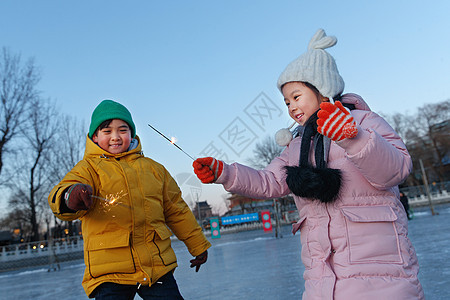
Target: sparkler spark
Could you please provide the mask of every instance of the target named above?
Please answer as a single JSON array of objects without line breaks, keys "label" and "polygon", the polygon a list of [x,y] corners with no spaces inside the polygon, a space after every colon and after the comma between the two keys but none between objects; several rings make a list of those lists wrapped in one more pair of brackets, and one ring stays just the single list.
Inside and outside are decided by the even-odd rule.
[{"label": "sparkler spark", "polygon": [[130,208],[129,206],[122,203],[115,203],[118,199],[119,198],[112,197],[112,199],[108,199],[101,197],[93,195],[91,195],[91,198],[95,198],[103,201],[109,204],[110,205],[118,205],[126,208]]},{"label": "sparkler spark", "polygon": [[174,142],[176,142],[176,138],[172,137],[172,139],[170,139],[162,133],[155,128],[149,124],[147,125],[159,134],[176,147],[186,155],[193,160],[195,160],[196,159],[187,153],[180,147]]}]

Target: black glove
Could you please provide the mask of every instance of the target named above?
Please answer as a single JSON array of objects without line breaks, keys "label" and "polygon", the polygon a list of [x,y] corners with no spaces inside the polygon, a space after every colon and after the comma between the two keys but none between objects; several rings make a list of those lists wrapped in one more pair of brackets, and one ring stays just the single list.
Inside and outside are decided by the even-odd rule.
[{"label": "black glove", "polygon": [[190,260],[191,265],[190,266],[191,268],[196,267],[196,272],[198,272],[200,268],[200,266],[206,262],[207,260],[208,253],[206,249],[203,253],[195,257],[197,258]]},{"label": "black glove", "polygon": [[90,185],[82,184],[74,184],[65,192],[64,197],[65,203],[68,208],[76,211],[81,210],[85,210],[89,209],[92,205],[93,201],[92,200],[93,189]]}]

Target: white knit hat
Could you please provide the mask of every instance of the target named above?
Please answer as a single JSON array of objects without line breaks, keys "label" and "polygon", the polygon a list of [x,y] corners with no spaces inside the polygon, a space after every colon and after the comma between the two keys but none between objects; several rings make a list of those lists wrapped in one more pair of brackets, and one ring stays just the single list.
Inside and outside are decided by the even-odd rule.
[{"label": "white knit hat", "polygon": [[307,52],[303,54],[289,64],[281,74],[278,80],[277,85],[280,90],[285,83],[297,81],[307,82],[315,86],[322,95],[331,99],[336,96],[341,94],[344,89],[344,82],[338,71],[334,58],[328,53],[324,49],[334,46],[337,42],[337,38],[333,36],[326,36],[324,29],[319,29],[312,38],[308,46]]}]

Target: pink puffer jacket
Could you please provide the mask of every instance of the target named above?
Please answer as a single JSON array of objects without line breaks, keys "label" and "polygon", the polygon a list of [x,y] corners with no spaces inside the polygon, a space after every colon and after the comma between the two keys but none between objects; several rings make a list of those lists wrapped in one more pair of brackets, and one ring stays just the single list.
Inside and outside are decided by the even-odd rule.
[{"label": "pink puffer jacket", "polygon": [[[423,291],[417,277],[419,268],[415,251],[408,237],[407,220],[403,207],[399,200],[398,185],[409,175],[412,165],[411,159],[402,140],[384,120],[370,109],[360,96],[353,94],[345,94],[341,102],[356,104],[356,108],[351,113],[359,125],[359,132],[356,138],[331,143],[327,167],[342,170],[343,183],[339,198],[330,205],[294,196],[300,219],[293,227],[293,234],[300,229],[301,245],[301,257],[305,267],[305,291],[302,299],[335,299],[339,300],[360,299],[368,300],[391,299],[424,299]],[[253,197],[266,198],[280,197],[290,193],[285,181],[286,176],[284,166],[298,166],[301,137],[297,137],[289,144],[280,156],[276,158],[263,170],[255,170],[237,163],[225,166],[222,174],[216,182],[223,184],[227,191]]]}]

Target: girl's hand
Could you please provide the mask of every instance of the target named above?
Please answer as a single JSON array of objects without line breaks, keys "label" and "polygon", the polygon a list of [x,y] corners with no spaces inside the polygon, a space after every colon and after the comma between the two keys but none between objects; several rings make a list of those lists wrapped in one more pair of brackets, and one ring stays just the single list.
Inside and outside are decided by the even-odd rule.
[{"label": "girl's hand", "polygon": [[204,183],[214,183],[221,174],[223,170],[223,162],[215,159],[211,157],[200,158],[196,159],[193,163],[194,172],[200,180]]},{"label": "girl's hand", "polygon": [[325,102],[321,103],[317,122],[318,128],[318,132],[327,137],[335,141],[340,141],[346,138],[354,138],[358,132],[357,128],[356,123],[350,113],[345,109],[340,101],[336,101],[335,104],[329,102]]}]

